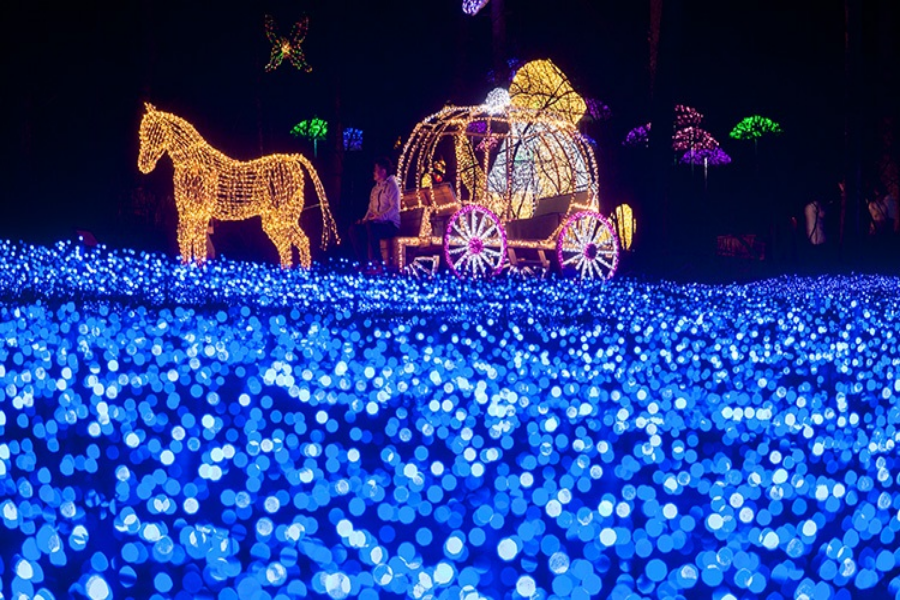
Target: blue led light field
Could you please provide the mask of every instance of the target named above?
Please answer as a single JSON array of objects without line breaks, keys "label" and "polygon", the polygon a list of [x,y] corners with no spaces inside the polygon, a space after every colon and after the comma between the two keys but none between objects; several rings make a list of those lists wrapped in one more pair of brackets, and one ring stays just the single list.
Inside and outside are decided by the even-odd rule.
[{"label": "blue led light field", "polygon": [[603,598],[828,599],[900,597],[900,496],[897,457],[900,279],[876,277],[781,278],[748,285],[715,286],[500,278],[490,282],[363,277],[320,268],[309,272],[227,262],[184,268],[161,256],[102,250],[91,255],[65,243],[49,248],[0,243],[0,594],[5,598],[336,598]]}]

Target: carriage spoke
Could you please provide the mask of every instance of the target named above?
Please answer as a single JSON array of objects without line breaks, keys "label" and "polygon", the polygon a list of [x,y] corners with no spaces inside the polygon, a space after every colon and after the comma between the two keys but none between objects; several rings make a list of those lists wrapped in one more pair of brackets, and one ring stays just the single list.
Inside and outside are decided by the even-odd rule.
[{"label": "carriage spoke", "polygon": [[493,226],[493,222],[486,215],[482,215],[481,219],[477,221],[477,226],[475,234],[476,236],[481,237],[485,235],[484,230],[489,227]]},{"label": "carriage spoke", "polygon": [[483,254],[479,254],[478,256],[485,272],[490,273],[494,271],[495,267],[489,259],[488,257]]},{"label": "carriage spoke", "polygon": [[490,238],[494,237],[493,233],[498,232],[499,234],[497,227],[495,223],[491,222],[489,227],[486,231],[481,234],[483,238]]},{"label": "carriage spoke", "polygon": [[585,226],[584,219],[580,219],[580,220],[576,222],[575,226],[571,228],[572,232],[577,244],[581,246],[585,245],[588,241],[585,237]]},{"label": "carriage spoke", "polygon": [[590,238],[591,242],[598,246],[602,243],[603,236],[606,232],[605,228],[602,223],[598,220],[592,220],[591,227],[592,232]]},{"label": "carriage spoke", "polygon": [[460,221],[467,240],[471,240],[475,236],[474,229],[476,225],[474,218],[471,213],[467,213]]},{"label": "carriage spoke", "polygon": [[504,260],[504,256],[500,251],[495,251],[490,254],[485,256],[485,260],[489,263],[492,269],[496,269],[503,265]]},{"label": "carriage spoke", "polygon": [[468,239],[471,239],[478,236],[476,232],[478,225],[478,219],[476,213],[475,215],[473,210],[472,212],[468,213],[463,220],[464,221]]},{"label": "carriage spoke", "polygon": [[465,244],[471,237],[467,227],[465,216],[456,220],[453,225],[453,232],[458,239],[462,240],[459,242]]},{"label": "carriage spoke", "polygon": [[479,256],[475,255],[471,257],[469,265],[469,271],[470,275],[478,276],[482,274],[483,268],[482,263]]},{"label": "carriage spoke", "polygon": [[584,260],[582,261],[581,262],[581,278],[584,279],[585,274],[585,270],[586,271],[591,268],[591,264],[590,261]]},{"label": "carriage spoke", "polygon": [[579,272],[580,279],[581,278],[591,277],[593,273],[593,268],[592,261],[587,259],[583,259],[579,264],[580,267]]},{"label": "carriage spoke", "polygon": [[456,235],[451,236],[451,239],[455,238],[459,240],[459,243],[465,244],[469,238],[468,232],[465,228],[465,223],[464,225],[463,219],[458,219],[454,224],[452,233]]},{"label": "carriage spoke", "polygon": [[582,218],[580,221],[581,229],[581,239],[586,243],[592,243],[594,236],[594,228],[593,224],[590,219],[586,218]]},{"label": "carriage spoke", "polygon": [[577,252],[582,250],[584,245],[578,241],[570,240],[564,240],[563,247],[564,250],[570,252]]},{"label": "carriage spoke", "polygon": [[490,265],[487,260],[482,254],[474,255],[474,262],[476,267],[482,272],[485,268],[490,270]]}]

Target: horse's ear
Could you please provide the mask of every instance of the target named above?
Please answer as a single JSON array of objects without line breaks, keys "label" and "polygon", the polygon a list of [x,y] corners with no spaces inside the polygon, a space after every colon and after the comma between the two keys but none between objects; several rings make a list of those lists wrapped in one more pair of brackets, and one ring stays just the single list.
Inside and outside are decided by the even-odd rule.
[{"label": "horse's ear", "polygon": [[152,104],[148,102],[144,102],[145,110],[147,113],[152,112],[156,110],[156,107]]}]

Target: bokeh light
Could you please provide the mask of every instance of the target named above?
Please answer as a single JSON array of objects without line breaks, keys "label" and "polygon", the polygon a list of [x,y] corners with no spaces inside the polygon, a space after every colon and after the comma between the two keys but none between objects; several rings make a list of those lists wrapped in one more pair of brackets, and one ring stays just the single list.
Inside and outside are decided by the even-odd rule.
[{"label": "bokeh light", "polygon": [[299,272],[216,259],[204,267],[182,266],[157,255],[100,250],[89,254],[67,243],[48,248],[2,242],[0,252],[0,589],[4,597],[150,597],[281,598],[302,597],[571,598],[808,598],[895,597],[900,589],[900,512],[896,461],[900,279],[874,276],[781,278],[750,284],[713,286],[639,282],[625,278],[601,282],[502,276],[490,282],[437,278],[364,277],[335,268]]}]

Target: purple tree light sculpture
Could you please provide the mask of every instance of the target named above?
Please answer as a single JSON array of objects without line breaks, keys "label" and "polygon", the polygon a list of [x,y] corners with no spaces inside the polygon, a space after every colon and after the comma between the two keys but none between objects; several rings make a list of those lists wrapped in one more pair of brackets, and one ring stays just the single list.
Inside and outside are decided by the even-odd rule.
[{"label": "purple tree light sculpture", "polygon": [[624,146],[634,148],[639,147],[646,148],[649,144],[649,136],[651,128],[651,123],[647,123],[629,131],[623,143]]},{"label": "purple tree light sculpture", "polygon": [[[699,127],[693,126],[688,126],[677,130],[673,136],[673,143],[672,147],[675,152],[684,152],[691,154],[701,150],[713,150],[719,147],[719,144],[715,138],[705,130]],[[692,170],[695,163],[691,162]]]},{"label": "purple tree light sculpture", "polygon": [[610,108],[603,102],[595,98],[587,98],[586,101],[588,110],[588,114],[593,120],[598,122],[605,121],[611,118],[612,114]]},{"label": "purple tree light sculpture", "polygon": [[703,148],[695,150],[689,150],[684,153],[679,161],[681,164],[702,165],[704,172],[704,185],[706,185],[708,174],[708,166],[723,166],[732,163],[731,157],[720,148],[716,147],[714,148]]}]

